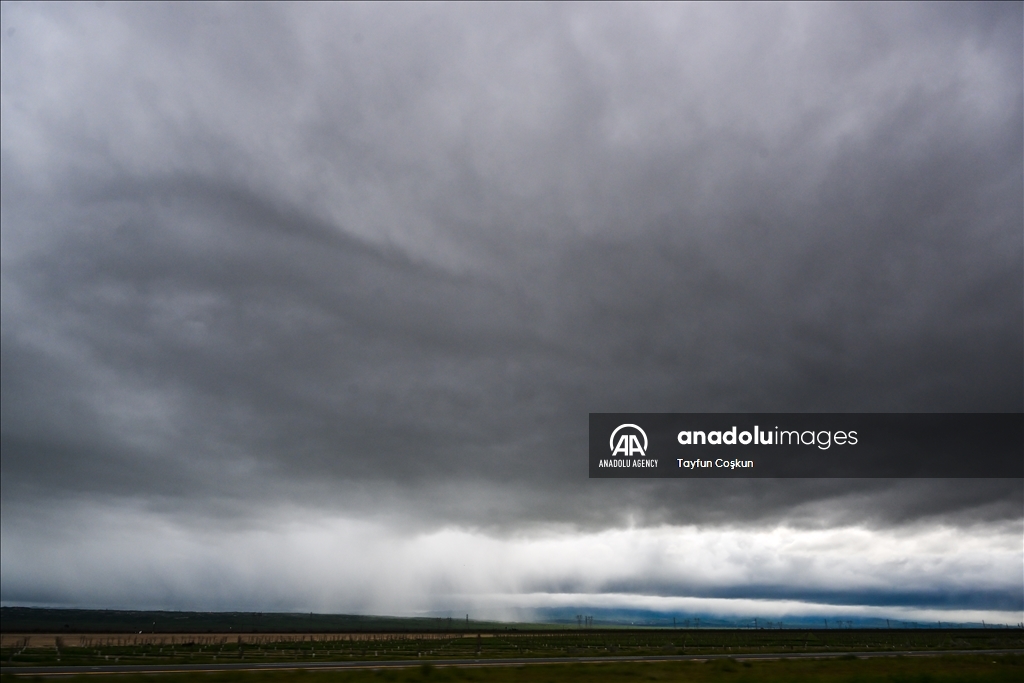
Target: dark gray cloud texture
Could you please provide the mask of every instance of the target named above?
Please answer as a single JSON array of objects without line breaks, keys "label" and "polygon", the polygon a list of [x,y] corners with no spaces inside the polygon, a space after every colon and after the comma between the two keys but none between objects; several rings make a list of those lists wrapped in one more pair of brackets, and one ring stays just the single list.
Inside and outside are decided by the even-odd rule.
[{"label": "dark gray cloud texture", "polygon": [[585,475],[587,413],[609,411],[1020,411],[1024,406],[1024,247],[1022,243],[1022,21],[1020,4],[667,6],[599,5],[112,5],[4,5],[2,21],[2,483],[5,535],[42,508],[136,501],[158,514],[202,524],[241,524],[283,504],[431,529],[448,524],[512,531],[538,523],[598,530],[622,524],[800,525],[1018,522],[1024,500],[1018,481],[590,482]]}]

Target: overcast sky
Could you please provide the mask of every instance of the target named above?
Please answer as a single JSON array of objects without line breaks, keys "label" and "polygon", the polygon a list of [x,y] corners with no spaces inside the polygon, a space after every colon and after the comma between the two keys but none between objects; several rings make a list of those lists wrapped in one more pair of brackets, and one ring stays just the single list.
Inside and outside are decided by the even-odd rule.
[{"label": "overcast sky", "polygon": [[2,8],[2,232],[2,489],[0,599],[4,604],[458,614],[522,618],[563,605],[743,615],[853,614],[943,620],[1024,621],[1024,483],[1019,480],[589,480],[586,425],[589,412],[1018,412],[1024,409],[1024,127],[1021,4],[457,4],[4,4]]}]

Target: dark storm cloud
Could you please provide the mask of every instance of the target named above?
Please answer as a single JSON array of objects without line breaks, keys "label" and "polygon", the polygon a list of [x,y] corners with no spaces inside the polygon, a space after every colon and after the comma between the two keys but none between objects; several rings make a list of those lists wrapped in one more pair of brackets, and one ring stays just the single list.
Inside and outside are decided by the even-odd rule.
[{"label": "dark storm cloud", "polygon": [[74,496],[148,498],[172,509],[212,509],[234,499],[237,512],[284,500],[367,515],[412,510],[424,522],[500,525],[551,521],[597,527],[620,522],[898,523],[915,519],[1017,519],[1023,506],[1020,482],[740,482],[706,483],[589,482],[585,470],[587,412],[610,411],[1019,411],[1023,405],[1021,6],[754,6],[750,7],[448,6],[3,6],[3,492],[5,507]]}]

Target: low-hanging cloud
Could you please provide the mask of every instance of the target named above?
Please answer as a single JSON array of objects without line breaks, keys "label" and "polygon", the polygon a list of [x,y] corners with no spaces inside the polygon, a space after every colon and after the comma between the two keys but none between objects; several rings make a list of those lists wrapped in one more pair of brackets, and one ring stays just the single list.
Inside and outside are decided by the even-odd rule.
[{"label": "low-hanging cloud", "polygon": [[[454,526],[418,532],[375,522],[327,517],[299,509],[282,510],[245,527],[199,530],[133,506],[117,508],[90,506],[44,515],[3,530],[7,599],[46,604],[137,605],[160,608],[181,606],[412,614],[472,611],[479,615],[522,618],[537,610],[569,603],[601,607],[627,604],[627,595],[637,599],[633,607],[738,614],[760,600],[762,604],[748,614],[799,617],[820,614],[828,604],[838,612],[908,617],[915,610],[932,610],[944,621],[1007,619],[1024,608],[1019,579],[1022,528],[1019,522],[877,530],[849,525],[813,530],[777,525],[762,528],[666,526],[584,532],[569,528],[552,528],[502,537]],[[59,528],[56,542],[39,549],[32,538],[38,528],[50,535]]]}]

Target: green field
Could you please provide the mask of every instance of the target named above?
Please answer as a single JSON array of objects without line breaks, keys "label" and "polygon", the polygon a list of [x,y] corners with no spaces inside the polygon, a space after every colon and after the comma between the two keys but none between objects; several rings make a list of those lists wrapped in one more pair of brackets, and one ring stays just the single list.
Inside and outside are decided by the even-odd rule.
[{"label": "green field", "polygon": [[[844,683],[883,681],[891,683],[1018,682],[1024,679],[1024,657],[1017,655],[989,656],[947,655],[934,657],[903,657],[859,659],[745,661],[719,660],[705,662],[628,663],[541,665],[457,669],[424,665],[404,670],[329,672],[285,671],[279,672],[238,672],[207,674],[134,675],[130,674],[77,676],[60,680],[94,681],[115,681],[121,683],[205,681],[209,683],[226,683],[237,681],[264,683],[303,681],[310,683],[354,683],[424,681],[492,681],[496,683],[586,683],[647,681],[676,682],[711,682],[726,681],[738,683],[777,682],[798,683],[808,681]],[[25,680],[5,674],[3,681]]]},{"label": "green field", "polygon": [[[159,681],[372,681],[923,681],[1024,681],[1024,658],[1018,654],[983,655],[954,654],[950,651],[1024,650],[1024,629],[744,629],[574,628],[535,624],[503,624],[452,620],[318,615],[227,613],[119,612],[4,608],[0,661],[8,672],[26,666],[179,665],[288,663],[297,669],[289,671],[158,674]],[[711,657],[707,662],[621,662],[517,665],[481,668],[451,668],[436,664],[442,660],[481,660],[495,663],[513,658],[604,657],[678,655]],[[407,662],[412,666],[403,669],[340,671],[300,671],[304,665],[350,662]],[[930,657],[786,659],[786,655],[834,655],[838,653],[895,653],[903,651],[936,653]],[[152,681],[154,674],[89,675],[80,680]],[[777,660],[744,660],[744,655],[779,655]]]},{"label": "green field", "polygon": [[134,664],[211,664],[285,662],[298,664],[331,661],[425,661],[443,659],[481,659],[663,655],[699,655],[728,656],[747,654],[826,654],[840,652],[872,652],[1024,649],[1024,633],[1021,629],[833,630],[639,630],[494,631],[472,635],[435,633],[414,635],[402,633],[349,634],[311,634],[290,636],[249,634],[172,635],[168,634],[125,634],[82,636],[79,646],[68,646],[59,636],[51,647],[6,646],[0,649],[0,660],[5,667]]}]

